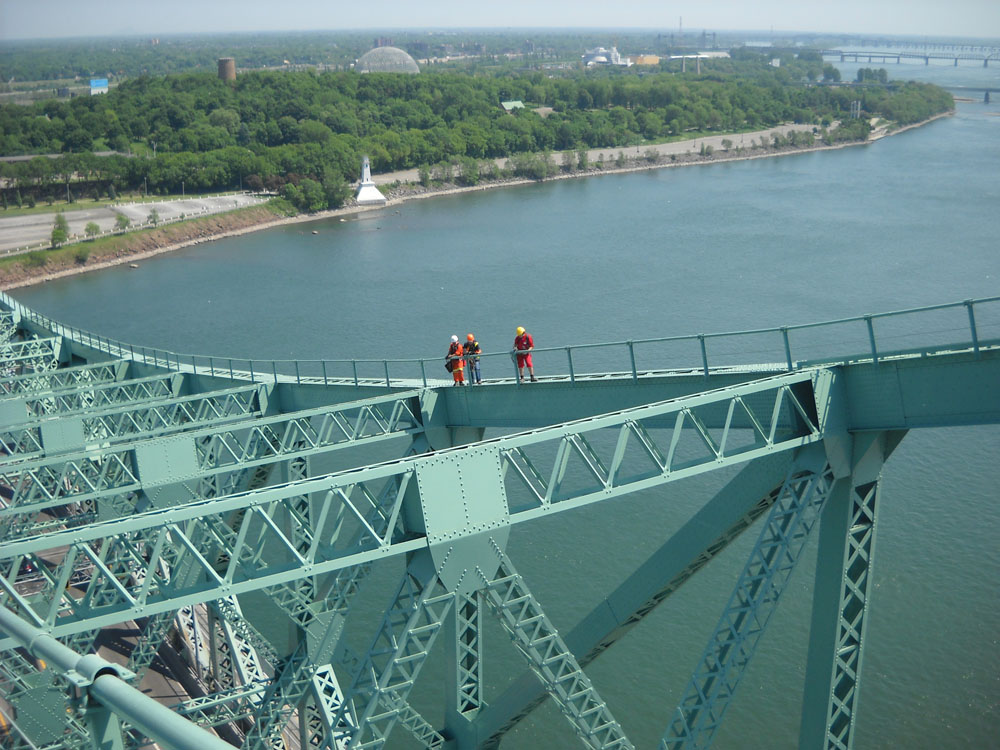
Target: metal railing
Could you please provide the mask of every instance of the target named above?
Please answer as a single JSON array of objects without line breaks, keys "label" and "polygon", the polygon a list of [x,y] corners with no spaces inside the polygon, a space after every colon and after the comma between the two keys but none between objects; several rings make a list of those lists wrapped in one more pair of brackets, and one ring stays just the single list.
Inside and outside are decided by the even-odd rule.
[{"label": "metal railing", "polygon": [[[531,351],[539,375],[573,383],[612,375],[638,378],[651,373],[708,374],[730,371],[759,372],[790,371],[813,365],[858,362],[879,363],[895,357],[928,355],[935,352],[968,350],[979,358],[982,347],[1000,344],[1000,296],[811,323],[737,331],[542,348]],[[286,382],[395,388],[440,385],[450,379],[445,355],[429,358],[373,359],[262,360],[179,353],[128,344],[60,323],[38,313],[0,291],[0,303],[19,314],[21,319],[111,356],[195,374],[265,383]],[[514,350],[479,354],[484,374],[491,380],[519,380]]]}]

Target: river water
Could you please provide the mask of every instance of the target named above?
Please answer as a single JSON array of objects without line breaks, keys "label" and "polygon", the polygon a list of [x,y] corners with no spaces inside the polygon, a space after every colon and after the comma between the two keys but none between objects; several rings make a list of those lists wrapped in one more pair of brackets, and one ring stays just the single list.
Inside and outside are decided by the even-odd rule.
[{"label": "river water", "polygon": [[[415,202],[353,218],[286,227],[145,260],[139,269],[118,268],[15,291],[18,300],[62,321],[128,342],[183,352],[262,358],[402,357],[443,355],[449,334],[474,331],[488,351],[509,347],[515,326],[523,325],[545,346],[793,324],[993,295],[1000,293],[997,211],[1000,200],[1000,100],[991,104],[959,103],[956,115],[867,146],[742,162],[563,181]],[[1000,747],[1000,507],[1000,426],[912,431],[885,467],[874,591],[854,747],[975,748]],[[705,476],[654,494],[565,514],[512,535],[510,553],[557,626],[568,628],[679,525],[726,478]],[[656,745],[756,536],[756,529],[735,544],[587,671],[637,747]],[[791,748],[796,746],[815,550],[813,545],[798,569],[717,736],[717,748]],[[528,748],[575,746],[559,713],[547,704],[513,733],[505,747]],[[890,75],[953,84],[1000,86],[1000,67],[888,66]],[[519,663],[501,634],[486,632],[499,656],[490,662],[487,683],[494,690]],[[418,708],[435,704],[437,687],[416,694]],[[398,730],[392,746],[411,746]],[[843,65],[845,79],[863,66]],[[380,601],[361,605],[376,614]],[[427,666],[432,684],[439,667]]]}]

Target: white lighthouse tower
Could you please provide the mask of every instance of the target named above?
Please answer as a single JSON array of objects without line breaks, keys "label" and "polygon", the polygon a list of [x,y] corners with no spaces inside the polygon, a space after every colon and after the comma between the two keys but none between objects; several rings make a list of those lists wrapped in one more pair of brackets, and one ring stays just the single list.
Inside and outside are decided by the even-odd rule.
[{"label": "white lighthouse tower", "polygon": [[386,206],[387,200],[381,193],[375,185],[371,178],[369,157],[364,155],[362,165],[362,171],[361,178],[356,196],[356,201],[358,205],[367,206]]}]

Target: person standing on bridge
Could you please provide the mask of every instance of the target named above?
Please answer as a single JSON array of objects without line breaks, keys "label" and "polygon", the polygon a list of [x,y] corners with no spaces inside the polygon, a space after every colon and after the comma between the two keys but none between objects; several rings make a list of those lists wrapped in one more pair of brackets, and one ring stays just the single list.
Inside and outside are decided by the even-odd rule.
[{"label": "person standing on bridge", "polygon": [[464,351],[469,367],[469,381],[470,385],[476,385],[481,384],[480,359],[481,349],[479,342],[476,340],[474,334],[470,333],[467,336],[467,342],[464,346]]},{"label": "person standing on bridge", "polygon": [[453,386],[459,386],[464,385],[464,369],[463,348],[460,343],[457,335],[451,335],[451,342],[446,359],[446,368],[453,374]]},{"label": "person standing on bridge", "polygon": [[532,357],[530,353],[533,349],[533,338],[523,327],[519,326],[516,330],[516,335],[514,343],[518,372],[518,382],[524,382],[524,369],[526,366],[532,383],[537,381],[533,371]]}]

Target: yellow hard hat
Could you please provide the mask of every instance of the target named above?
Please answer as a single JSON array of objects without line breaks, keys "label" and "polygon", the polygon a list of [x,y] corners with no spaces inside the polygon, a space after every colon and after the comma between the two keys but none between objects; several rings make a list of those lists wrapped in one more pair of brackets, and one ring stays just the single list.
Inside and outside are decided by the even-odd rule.
[{"label": "yellow hard hat", "polygon": [[516,330],[516,334],[519,335],[523,334],[526,330],[524,328],[519,326]]}]

